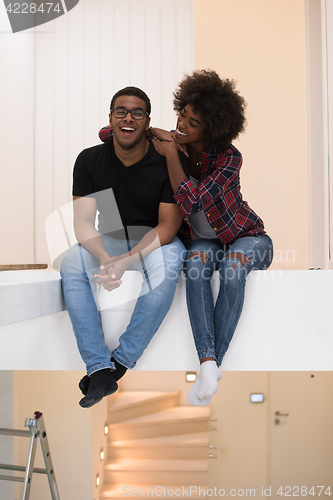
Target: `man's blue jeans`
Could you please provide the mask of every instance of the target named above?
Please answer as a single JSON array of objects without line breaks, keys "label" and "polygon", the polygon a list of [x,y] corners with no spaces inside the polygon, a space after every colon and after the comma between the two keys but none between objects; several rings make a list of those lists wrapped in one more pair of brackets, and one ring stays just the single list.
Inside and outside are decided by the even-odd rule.
[{"label": "man's blue jeans", "polygon": [[[186,251],[180,240],[176,237],[171,244],[162,246],[144,257],[144,266],[139,260],[127,268],[141,271],[143,278],[142,288],[129,324],[119,340],[120,344],[112,353],[113,358],[127,368],[133,368],[162,322],[172,303]],[[76,245],[69,250],[62,262],[61,268],[62,286],[66,305],[72,324],[81,356],[86,365],[88,375],[105,368],[114,369],[114,363],[110,362],[111,353],[105,342],[101,318],[96,295],[97,284],[94,274],[100,274],[99,262],[81,245]],[[122,255],[128,251],[127,241],[119,240],[103,235],[106,250],[110,256]],[[131,240],[130,244],[132,249],[138,242]]]},{"label": "man's blue jeans", "polygon": [[[270,266],[273,256],[273,245],[269,235],[253,237],[251,236],[239,238],[230,246],[226,246],[216,239],[195,239],[189,243],[187,256],[184,266],[184,271],[186,275],[186,294],[190,320],[199,359],[210,357],[215,358],[217,365],[220,366],[237,326],[243,307],[246,278],[250,271],[257,269],[266,269]],[[219,272],[220,286],[215,308],[210,281],[212,275],[215,270]]]}]

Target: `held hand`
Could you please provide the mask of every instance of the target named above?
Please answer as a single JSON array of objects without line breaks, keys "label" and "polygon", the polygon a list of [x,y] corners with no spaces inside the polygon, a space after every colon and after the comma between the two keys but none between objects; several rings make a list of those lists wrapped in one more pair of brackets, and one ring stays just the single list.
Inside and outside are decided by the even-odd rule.
[{"label": "held hand", "polygon": [[[187,157],[189,156],[186,145],[178,145],[174,138],[175,134],[174,132],[170,132],[163,129],[155,128],[154,126],[153,131],[155,135],[155,136],[152,141],[154,145],[156,150],[162,155],[165,156],[163,153],[158,150],[154,143],[156,139],[160,141],[168,142],[172,142],[171,141],[175,143],[177,147],[177,151],[179,150],[183,152]],[[150,128],[148,132],[151,132]]]},{"label": "held hand", "polygon": [[101,271],[105,270],[111,278],[117,280],[121,280],[122,277],[124,273],[130,264],[131,262],[129,257],[127,256],[117,256],[112,258],[114,259],[112,263],[108,263],[102,266],[101,267]]},{"label": "held hand", "polygon": [[153,136],[160,140],[169,142],[173,140],[172,136],[173,134],[172,132],[162,129],[154,127],[152,127],[152,131],[150,128],[150,132],[155,134]]},{"label": "held hand", "polygon": [[162,141],[156,138],[152,140],[152,142],[157,152],[161,155],[165,157],[167,157],[169,153],[170,154],[177,152],[180,149],[178,145],[173,141]]},{"label": "held hand", "polygon": [[175,133],[173,132],[170,134],[172,135],[172,139],[177,146],[179,150],[185,154],[185,156],[189,157],[189,154],[187,148],[185,144],[182,145],[177,143],[175,139]]},{"label": "held hand", "polygon": [[122,277],[129,264],[128,257],[117,256],[109,259],[105,263],[100,266],[101,271],[101,275],[95,275],[98,281],[106,290],[111,291],[119,287],[122,283],[121,277]]}]

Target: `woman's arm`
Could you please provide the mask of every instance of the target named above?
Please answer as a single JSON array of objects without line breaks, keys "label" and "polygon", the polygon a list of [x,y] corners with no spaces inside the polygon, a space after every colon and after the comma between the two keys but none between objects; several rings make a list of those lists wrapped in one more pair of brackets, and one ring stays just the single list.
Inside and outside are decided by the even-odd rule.
[{"label": "woman's arm", "polygon": [[180,161],[179,158],[177,145],[173,142],[169,142],[155,138],[152,141],[155,148],[157,152],[166,158],[167,167],[170,181],[174,194],[178,192],[179,187],[183,180],[187,179]]}]

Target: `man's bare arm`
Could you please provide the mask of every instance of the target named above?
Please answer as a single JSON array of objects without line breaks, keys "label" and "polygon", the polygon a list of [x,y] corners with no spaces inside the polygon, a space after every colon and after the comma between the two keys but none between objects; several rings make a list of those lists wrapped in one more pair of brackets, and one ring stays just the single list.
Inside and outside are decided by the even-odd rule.
[{"label": "man's bare arm", "polygon": [[96,200],[94,198],[73,196],[74,218],[74,227],[75,235],[79,243],[97,259],[102,266],[110,257],[106,251],[104,243],[100,233],[99,233],[95,227],[95,221],[97,210]]}]

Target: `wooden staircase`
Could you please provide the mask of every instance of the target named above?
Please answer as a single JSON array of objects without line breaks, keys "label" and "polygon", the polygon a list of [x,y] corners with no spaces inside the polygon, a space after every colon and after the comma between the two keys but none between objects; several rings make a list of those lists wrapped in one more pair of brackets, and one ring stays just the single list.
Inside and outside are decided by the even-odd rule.
[{"label": "wooden staircase", "polygon": [[100,492],[100,500],[110,499],[117,500],[135,496],[184,499],[182,498],[204,499],[203,492],[199,495],[199,487],[207,491],[208,477],[208,452],[210,407],[201,407],[179,406],[180,391],[168,392],[138,391],[134,392],[120,392],[109,397],[108,434],[108,455],[104,469],[104,483]]}]

